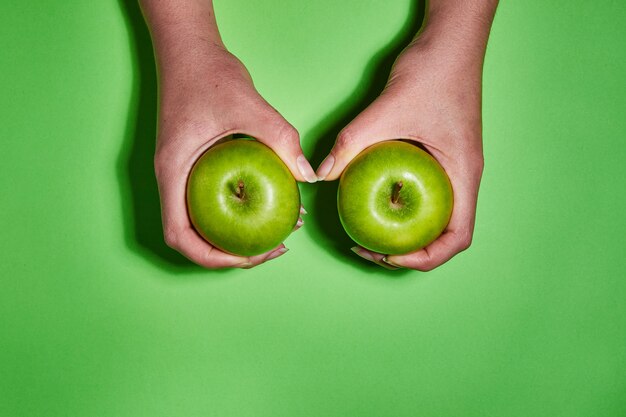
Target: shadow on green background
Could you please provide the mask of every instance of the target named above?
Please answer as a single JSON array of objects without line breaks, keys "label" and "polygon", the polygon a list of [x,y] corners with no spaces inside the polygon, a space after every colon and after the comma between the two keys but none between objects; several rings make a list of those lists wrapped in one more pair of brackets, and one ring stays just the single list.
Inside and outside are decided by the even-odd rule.
[{"label": "shadow on green background", "polygon": [[122,194],[125,240],[130,249],[156,264],[173,272],[196,271],[201,268],[165,244],[162,231],[159,195],[153,165],[153,157],[155,149],[157,114],[157,80],[155,60],[151,40],[137,1],[133,0],[119,0],[128,30],[133,63],[133,85],[125,138],[118,161],[117,169]]},{"label": "shadow on green background", "polygon": [[[353,93],[328,114],[322,120],[307,136],[311,135],[316,144],[311,160],[314,167],[319,165],[332,147],[339,132],[372,102],[376,99],[385,87],[391,68],[396,58],[411,41],[422,25],[425,13],[425,1],[417,1],[411,3],[405,22],[396,35],[385,47],[375,54],[365,67],[361,80]],[[322,242],[325,249],[344,262],[355,265],[357,258],[362,269],[380,272],[380,267],[355,256],[350,249],[356,244],[348,237],[341,225],[336,207],[338,181],[317,183],[314,187],[309,187],[310,192],[309,201],[313,201],[313,212],[325,214],[311,217],[316,227],[305,229],[317,242]],[[398,274],[409,271],[384,271],[390,276],[398,277]]]},{"label": "shadow on green background", "polygon": [[[124,144],[121,150],[117,166],[122,197],[125,240],[130,249],[155,264],[172,272],[197,272],[201,268],[167,246],[163,238],[158,190],[153,167],[153,157],[155,149],[157,114],[157,75],[151,38],[136,0],[119,0],[128,30],[133,62],[133,86]],[[316,143],[311,160],[314,167],[320,163],[331,148],[339,131],[372,102],[382,92],[395,59],[418,31],[424,19],[425,3],[421,1],[412,3],[404,24],[393,39],[365,65],[362,77],[354,92],[324,117],[316,127],[306,134]],[[315,227],[304,229],[331,255],[366,272],[382,273],[392,277],[397,277],[408,271],[387,271],[354,255],[349,249],[356,244],[346,235],[340,223],[336,208],[336,197],[338,181],[301,185],[304,201],[313,201],[313,214],[308,219]]]}]

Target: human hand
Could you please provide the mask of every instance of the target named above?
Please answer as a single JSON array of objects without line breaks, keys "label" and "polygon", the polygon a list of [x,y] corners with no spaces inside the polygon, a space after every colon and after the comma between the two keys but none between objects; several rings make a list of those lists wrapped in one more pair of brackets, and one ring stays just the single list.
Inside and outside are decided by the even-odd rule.
[{"label": "human hand", "polygon": [[334,180],[338,178],[348,163],[365,148],[380,141],[396,139],[407,139],[419,143],[438,160],[447,173],[453,186],[454,205],[450,222],[441,236],[425,248],[409,254],[389,256],[369,251],[361,247],[352,248],[358,255],[387,268],[404,267],[425,271],[435,268],[470,246],[473,234],[478,191],[483,168],[481,121],[481,88],[482,58],[440,47],[427,36],[419,39],[406,49],[395,62],[386,88],[376,100],[341,131],[330,153],[317,170],[319,179]]},{"label": "human hand", "polygon": [[[287,251],[283,244],[268,252],[254,257],[241,257],[226,253],[210,245],[198,235],[189,220],[186,203],[186,187],[188,176],[195,162],[210,146],[234,133],[242,133],[254,137],[268,146],[283,160],[297,180],[313,182],[317,179],[300,146],[298,132],[258,94],[247,71],[241,62],[221,46],[215,45],[204,53],[187,58],[178,56],[173,65],[160,65],[160,94],[159,125],[155,159],[155,170],[160,194],[164,237],[168,245],[196,263],[207,268],[241,267],[248,268],[278,257]],[[303,225],[300,219],[297,227]]]}]

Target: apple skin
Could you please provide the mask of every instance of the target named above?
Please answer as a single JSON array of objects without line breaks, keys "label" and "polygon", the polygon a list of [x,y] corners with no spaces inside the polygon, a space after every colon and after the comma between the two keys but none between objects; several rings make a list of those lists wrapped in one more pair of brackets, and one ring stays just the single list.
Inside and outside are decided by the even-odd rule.
[{"label": "apple skin", "polygon": [[[398,140],[393,140],[378,143],[367,148],[351,161],[342,174],[339,184],[337,201],[340,220],[347,233],[356,243],[369,250],[388,255],[397,255],[409,253],[425,247],[436,239],[443,231],[449,222],[453,206],[453,195],[451,183],[445,171],[431,155],[415,145]],[[397,191],[395,204],[393,191]]]},{"label": "apple skin", "polygon": [[243,138],[220,143],[209,148],[195,163],[187,183],[187,206],[190,219],[197,232],[212,245],[223,251],[240,256],[255,256],[266,252],[276,247],[293,231],[300,214],[300,193],[296,180],[281,159],[268,146],[249,138]]}]

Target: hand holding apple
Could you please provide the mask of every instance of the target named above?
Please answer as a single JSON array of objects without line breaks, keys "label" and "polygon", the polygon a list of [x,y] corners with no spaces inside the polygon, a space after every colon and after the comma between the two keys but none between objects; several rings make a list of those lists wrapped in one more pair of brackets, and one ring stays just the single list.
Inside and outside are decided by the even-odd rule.
[{"label": "hand holding apple", "polygon": [[[448,174],[453,187],[454,205],[449,224],[441,236],[425,248],[403,255],[376,252],[360,247],[354,249],[357,254],[382,266],[404,267],[426,271],[435,268],[470,246],[474,227],[477,198],[483,167],[481,120],[481,81],[484,50],[491,20],[487,19],[476,27],[474,23],[455,26],[457,17],[448,13],[445,17],[433,8],[427,28],[397,59],[386,87],[378,98],[341,131],[333,148],[317,170],[318,178],[328,180],[336,180],[350,161],[366,148],[378,142],[394,139],[404,139],[419,142],[438,161]],[[477,33],[458,34],[458,30],[471,30]]]},{"label": "hand holding apple", "polygon": [[186,202],[187,178],[196,160],[217,141],[233,133],[240,133],[254,137],[272,149],[282,160],[297,180],[314,182],[318,179],[301,151],[298,132],[258,94],[246,69],[239,60],[225,49],[218,32],[211,2],[194,2],[183,8],[177,7],[176,2],[153,2],[141,0],[142,8],[151,31],[157,61],[159,78],[159,108],[155,168],[160,197],[164,235],[167,244],[196,263],[208,268],[251,267],[283,254],[287,249],[281,244],[259,255],[251,256],[236,256],[218,249],[209,244],[196,233],[189,219]]},{"label": "hand holding apple", "polygon": [[187,215],[186,196],[187,178],[196,160],[218,140],[232,133],[244,133],[253,136],[271,148],[283,161],[297,180],[314,182],[316,178],[312,169],[302,153],[297,131],[258,95],[246,70],[236,58],[224,50],[214,51],[210,61],[202,65],[196,61],[187,68],[164,71],[161,82],[161,102],[159,116],[159,129],[155,159],[155,167],[161,200],[164,234],[167,244],[198,264],[208,268],[239,267],[251,267],[283,254],[287,249],[281,244],[260,254],[245,256],[236,256],[211,246],[196,233]]}]

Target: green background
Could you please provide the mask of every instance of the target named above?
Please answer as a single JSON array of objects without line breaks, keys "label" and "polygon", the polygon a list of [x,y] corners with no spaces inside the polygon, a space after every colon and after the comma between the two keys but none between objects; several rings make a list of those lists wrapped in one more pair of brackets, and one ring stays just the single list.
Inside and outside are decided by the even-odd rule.
[{"label": "green background", "polygon": [[[486,164],[473,247],[433,272],[389,272],[355,258],[339,225],[333,200],[337,184],[302,185],[303,198],[310,213],[303,229],[286,240],[291,252],[256,269],[210,272],[190,264],[162,243],[157,193],[152,167],[156,98],[154,62],[149,38],[134,1],[1,1],[0,5],[0,416],[28,416],[626,416],[626,48],[625,1],[503,1],[498,10],[487,54],[484,77],[484,133]],[[379,92],[394,57],[419,26],[420,10],[411,0],[216,1],[216,13],[226,43],[247,65],[260,92],[300,130],[306,155],[317,165],[331,146],[337,132]]]}]

